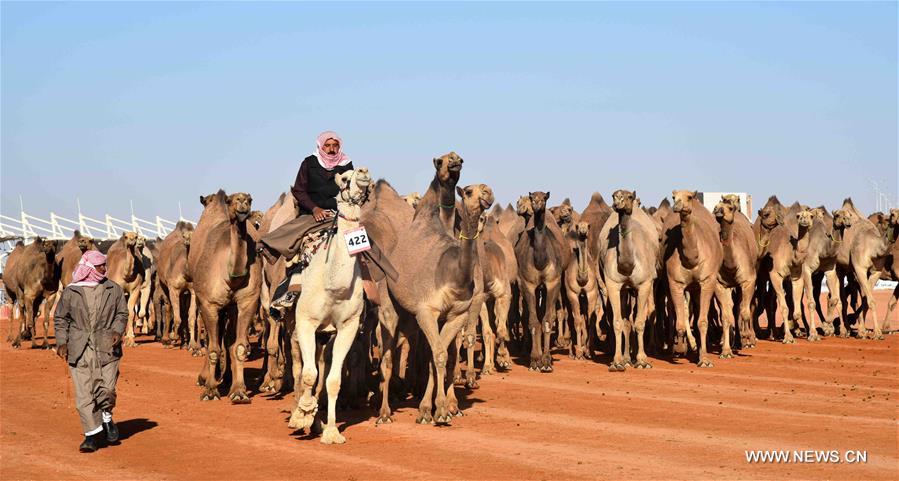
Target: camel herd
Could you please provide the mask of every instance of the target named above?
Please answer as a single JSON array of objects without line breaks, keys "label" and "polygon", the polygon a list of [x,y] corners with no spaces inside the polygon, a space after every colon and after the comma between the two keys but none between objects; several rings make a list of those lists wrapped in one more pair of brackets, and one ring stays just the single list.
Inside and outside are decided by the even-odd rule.
[{"label": "camel herd", "polygon": [[[254,211],[250,194],[218,192],[200,198],[204,210],[196,226],[182,221],[165,239],[146,239],[130,231],[114,242],[95,242],[77,232],[69,241],[38,240],[11,252],[3,275],[7,295],[19,313],[9,332],[13,347],[36,335],[34,323],[39,311],[44,313],[43,347],[48,347],[47,330],[56,295],[69,281],[82,252],[95,248],[108,253],[108,276],[126,291],[130,315],[124,343],[135,347],[136,330],[152,334],[167,347],[186,347],[192,355],[204,358],[198,380],[203,400],[218,399],[225,388],[232,403],[251,402],[243,368],[254,352],[264,355],[264,377],[258,391],[274,393],[292,389],[297,403],[288,423],[294,429],[322,428],[322,443],[345,442],[335,423],[339,391],[342,405],[365,403],[374,390],[380,403],[376,424],[393,422],[393,404],[411,395],[419,401],[418,423],[447,425],[460,413],[456,384],[478,387],[477,363],[482,376],[512,368],[514,351],[532,371],[552,372],[554,349],[566,351],[575,361],[607,355],[610,371],[652,368],[651,357],[686,356],[695,351],[698,367],[713,367],[711,350],[727,360],[737,350],[755,347],[758,335],[792,344],[799,335],[813,342],[834,334],[849,337],[853,320],[857,337],[883,339],[883,325],[898,301],[899,286],[881,316],[872,291],[878,279],[899,280],[899,209],[864,217],[848,198],[837,211],[795,203],[787,207],[772,196],[751,223],[736,196],[724,196],[710,213],[693,190],[676,190],[657,207],[644,207],[635,191],[615,190],[610,205],[597,193],[581,213],[567,199],[551,207],[551,192],[531,191],[513,206],[494,206],[493,190],[485,184],[458,186],[464,160],[453,152],[434,159],[435,175],[426,192],[400,196],[386,180],[373,181],[364,167],[338,175],[338,213],[302,275],[302,293],[292,314],[276,321],[268,314],[273,290],[285,276],[288,258],[269,265],[258,252],[259,238],[296,217],[299,210],[292,197],[284,194],[265,212]],[[362,226],[383,255],[382,262],[360,262],[342,239]],[[823,280],[828,286],[827,306],[818,306]],[[327,409],[327,423],[318,426],[319,408]],[[762,313],[769,319],[766,330],[759,325]],[[781,330],[775,327],[775,315],[783,320]]]}]

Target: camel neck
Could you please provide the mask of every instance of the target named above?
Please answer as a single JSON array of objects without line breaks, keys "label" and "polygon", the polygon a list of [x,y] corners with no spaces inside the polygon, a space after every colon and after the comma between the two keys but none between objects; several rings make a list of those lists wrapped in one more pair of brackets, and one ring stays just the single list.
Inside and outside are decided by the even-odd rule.
[{"label": "camel neck", "polygon": [[586,284],[588,279],[588,266],[589,264],[587,248],[587,240],[579,236],[576,242],[577,278],[578,284],[582,286]]},{"label": "camel neck", "polygon": [[337,230],[335,234],[328,242],[326,265],[325,288],[336,298],[345,298],[352,293],[355,280],[357,276],[357,257],[350,255],[343,237],[346,233],[361,226],[358,220],[360,210],[358,206],[348,206],[340,211],[344,216],[337,219]]},{"label": "camel neck", "polygon": [[723,249],[724,256],[723,261],[724,266],[730,269],[735,268],[737,264],[736,255],[736,251],[733,244],[733,222],[729,222],[722,220],[719,222],[720,230],[720,238]]},{"label": "camel neck", "polygon": [[463,204],[461,232],[459,237],[462,249],[459,264],[461,275],[459,279],[467,286],[473,278],[475,260],[477,259],[478,227],[479,212],[468,212]]},{"label": "camel neck", "polygon": [[230,278],[244,277],[248,272],[248,266],[247,231],[246,221],[238,221],[230,224],[229,256],[228,259],[228,273]]},{"label": "camel neck", "polygon": [[680,222],[682,236],[681,243],[681,253],[683,265],[688,268],[693,268],[699,264],[699,251],[698,242],[695,224],[691,213],[680,213],[681,223]]},{"label": "camel neck", "polygon": [[636,258],[633,241],[634,241],[631,229],[631,220],[632,214],[623,211],[619,211],[619,238],[617,258],[618,262],[618,271],[622,274],[629,275],[633,272],[636,262]]},{"label": "camel neck", "polygon": [[137,258],[137,250],[136,246],[131,246],[126,248],[127,255],[122,267],[123,272],[122,273],[123,279],[130,280],[132,275],[134,271]]},{"label": "camel neck", "polygon": [[545,208],[540,210],[535,210],[534,215],[534,226],[536,230],[543,231],[545,228]]}]

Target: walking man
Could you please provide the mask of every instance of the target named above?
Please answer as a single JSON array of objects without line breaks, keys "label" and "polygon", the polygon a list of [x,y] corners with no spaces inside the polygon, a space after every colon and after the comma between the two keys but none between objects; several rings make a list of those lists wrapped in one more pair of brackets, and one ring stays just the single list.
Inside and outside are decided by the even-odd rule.
[{"label": "walking man", "polygon": [[73,280],[64,290],[55,312],[54,320],[57,354],[68,363],[75,390],[76,408],[79,414],[85,438],[79,448],[81,452],[93,452],[108,443],[116,443],[119,438],[118,429],[112,419],[112,412],[116,402],[115,388],[122,354],[121,341],[128,317],[127,306],[122,288],[106,278],[106,256],[98,251],[86,251],[74,271]]}]

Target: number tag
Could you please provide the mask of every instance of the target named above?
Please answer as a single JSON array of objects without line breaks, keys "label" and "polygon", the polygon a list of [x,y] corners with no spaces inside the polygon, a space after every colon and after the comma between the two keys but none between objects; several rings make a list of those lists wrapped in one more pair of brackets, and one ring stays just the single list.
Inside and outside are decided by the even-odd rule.
[{"label": "number tag", "polygon": [[371,246],[369,240],[368,235],[365,228],[360,226],[360,227],[344,233],[344,240],[349,254],[353,255],[370,250]]}]

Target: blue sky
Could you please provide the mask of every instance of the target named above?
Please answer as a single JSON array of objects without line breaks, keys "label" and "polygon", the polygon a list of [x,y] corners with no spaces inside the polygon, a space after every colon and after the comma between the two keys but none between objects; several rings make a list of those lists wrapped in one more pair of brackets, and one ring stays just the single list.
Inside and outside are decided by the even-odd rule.
[{"label": "blue sky", "polygon": [[128,215],[131,200],[139,216],[176,218],[179,200],[187,218],[199,218],[199,196],[219,188],[252,193],[257,209],[265,210],[293,181],[300,160],[311,152],[316,134],[325,128],[339,131],[354,162],[391,181],[402,192],[425,189],[432,174],[431,158],[454,149],[466,160],[461,183],[488,183],[504,203],[530,190],[549,190],[556,202],[569,195],[580,208],[597,189],[607,197],[617,188],[635,188],[645,204],[655,204],[673,189],[750,192],[759,206],[768,195],[833,208],[849,194],[865,212],[874,209],[869,177],[897,195],[897,3],[879,3],[386,3],[1,3],[2,30],[2,138],[0,180],[3,214],[17,214],[20,194],[29,213],[72,215],[78,196],[86,214]]}]

